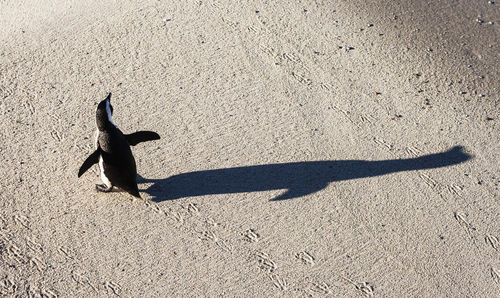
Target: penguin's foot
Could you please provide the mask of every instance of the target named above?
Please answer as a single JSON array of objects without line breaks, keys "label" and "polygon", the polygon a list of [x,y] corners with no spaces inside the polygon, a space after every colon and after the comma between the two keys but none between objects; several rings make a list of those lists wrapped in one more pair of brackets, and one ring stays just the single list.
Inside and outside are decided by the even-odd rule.
[{"label": "penguin's foot", "polygon": [[107,185],[103,184],[96,184],[96,190],[102,192],[110,192],[112,190],[113,186],[109,186],[109,188]]}]

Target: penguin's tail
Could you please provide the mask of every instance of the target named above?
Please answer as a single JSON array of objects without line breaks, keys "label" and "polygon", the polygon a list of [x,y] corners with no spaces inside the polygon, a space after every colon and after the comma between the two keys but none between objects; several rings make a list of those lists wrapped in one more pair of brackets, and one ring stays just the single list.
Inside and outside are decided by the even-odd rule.
[{"label": "penguin's tail", "polygon": [[121,189],[134,196],[134,197],[141,198],[138,188],[139,187],[135,184],[136,185],[132,185],[124,186],[120,187]]},{"label": "penguin's tail", "polygon": [[134,189],[136,190],[132,190],[128,191],[129,193],[135,197],[140,198],[141,198],[140,194],[138,190],[139,189]]}]

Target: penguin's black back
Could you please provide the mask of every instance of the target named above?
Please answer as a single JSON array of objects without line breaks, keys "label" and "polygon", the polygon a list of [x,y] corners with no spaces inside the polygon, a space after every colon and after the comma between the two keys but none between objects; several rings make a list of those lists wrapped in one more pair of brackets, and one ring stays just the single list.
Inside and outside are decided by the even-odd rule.
[{"label": "penguin's black back", "polygon": [[130,146],[121,131],[115,125],[109,125],[103,131],[99,130],[98,145],[101,149],[101,154],[103,161],[103,169],[105,175],[113,185],[122,189],[139,198],[139,194],[136,179],[137,173],[136,164]]}]

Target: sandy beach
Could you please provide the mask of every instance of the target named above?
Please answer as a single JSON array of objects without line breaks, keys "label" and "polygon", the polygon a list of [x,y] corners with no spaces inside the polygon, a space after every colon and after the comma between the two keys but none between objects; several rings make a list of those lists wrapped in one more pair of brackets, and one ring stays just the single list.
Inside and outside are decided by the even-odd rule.
[{"label": "sandy beach", "polygon": [[[46,2],[1,0],[0,4],[0,297],[499,297],[500,286],[500,1],[451,1],[338,1],[202,1],[55,1]],[[140,130],[155,130],[162,139],[131,147],[137,164],[141,200],[118,190],[108,193],[97,192],[94,185],[101,182],[97,165],[78,179],[77,170],[94,149],[95,108],[111,91],[114,122],[125,134]]]}]

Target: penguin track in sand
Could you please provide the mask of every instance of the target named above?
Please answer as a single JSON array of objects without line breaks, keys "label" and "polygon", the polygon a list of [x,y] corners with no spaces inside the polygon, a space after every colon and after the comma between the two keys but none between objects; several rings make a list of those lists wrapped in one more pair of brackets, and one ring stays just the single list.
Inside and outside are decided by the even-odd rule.
[{"label": "penguin track in sand", "polygon": [[122,291],[121,286],[117,283],[110,281],[106,281],[104,284],[105,289],[107,290],[116,296],[120,296]]},{"label": "penguin track in sand", "polygon": [[16,224],[19,224],[28,229],[29,227],[30,222],[28,218],[26,216],[22,215],[19,215],[17,214],[13,216],[13,219]]},{"label": "penguin track in sand", "polygon": [[303,264],[312,266],[315,264],[314,259],[314,258],[312,255],[305,251],[304,251],[297,253],[295,257],[303,263]]},{"label": "penguin track in sand", "polygon": [[491,275],[494,281],[499,285],[500,285],[500,270],[498,270],[492,267],[491,270]]},{"label": "penguin track in sand", "polygon": [[[22,293],[27,293],[37,297],[57,297],[57,292],[47,286],[44,282],[43,276],[46,275],[50,267],[45,256],[47,250],[31,236],[20,236],[19,227],[25,232],[30,233],[28,217],[17,215],[13,217],[12,223],[18,226],[15,233],[11,232],[9,228],[9,222],[5,222],[5,224],[0,231],[0,250],[2,257],[0,260],[0,265],[5,269],[4,274],[0,282],[0,294],[3,296],[18,296]],[[12,271],[20,271],[25,272],[30,272],[30,276],[29,281],[25,279],[17,280],[12,277]]]},{"label": "penguin track in sand", "polygon": [[275,287],[282,291],[288,289],[288,285],[287,281],[276,274],[269,274],[269,277]]},{"label": "penguin track in sand", "polygon": [[260,236],[259,235],[259,234],[254,231],[256,230],[250,229],[249,229],[242,233],[242,236],[243,234],[245,240],[252,243],[258,241]]},{"label": "penguin track in sand", "polygon": [[329,287],[326,283],[322,282],[318,283],[313,282],[308,290],[308,292],[312,295],[316,294],[327,295],[331,294],[330,288]]},{"label": "penguin track in sand", "polygon": [[257,251],[255,255],[259,268],[265,271],[270,273],[274,272],[277,268],[276,263],[272,260],[268,254],[263,252]]},{"label": "penguin track in sand", "polygon": [[492,235],[489,234],[485,236],[485,241],[494,249],[498,251],[500,246],[500,242],[499,242],[498,238]]}]

